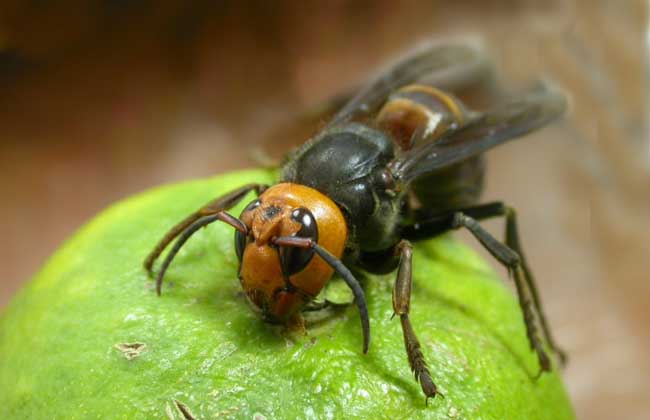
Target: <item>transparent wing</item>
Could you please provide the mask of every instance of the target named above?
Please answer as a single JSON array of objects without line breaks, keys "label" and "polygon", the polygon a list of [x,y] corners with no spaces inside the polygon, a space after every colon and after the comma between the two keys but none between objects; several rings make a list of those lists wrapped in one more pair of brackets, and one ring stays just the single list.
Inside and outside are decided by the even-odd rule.
[{"label": "transparent wing", "polygon": [[504,142],[522,136],[551,122],[564,114],[567,104],[565,96],[556,90],[543,87],[534,89],[518,98],[487,112],[477,115],[466,124],[437,139],[428,142],[424,139],[418,140],[419,146],[402,154],[389,164],[394,177],[401,182],[408,183],[419,177],[479,154]]},{"label": "transparent wing", "polygon": [[453,90],[462,86],[478,80],[491,68],[487,59],[479,47],[468,43],[429,45],[416,51],[386,70],[360,90],[332,119],[326,127],[329,127],[374,114],[393,91],[405,85],[420,81],[447,90]]}]

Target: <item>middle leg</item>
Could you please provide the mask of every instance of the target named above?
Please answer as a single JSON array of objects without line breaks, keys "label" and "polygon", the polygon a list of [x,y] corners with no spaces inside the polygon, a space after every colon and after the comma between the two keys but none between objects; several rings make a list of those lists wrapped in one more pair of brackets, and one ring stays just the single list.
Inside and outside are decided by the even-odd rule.
[{"label": "middle leg", "polygon": [[412,288],[412,245],[407,240],[403,240],[396,246],[396,252],[399,253],[399,265],[392,298],[394,315],[399,315],[401,323],[407,355],[410,367],[416,379],[420,384],[425,397],[425,406],[429,398],[433,398],[438,394],[442,397],[432,380],[427,364],[422,353],[420,344],[409,319],[411,290]]}]

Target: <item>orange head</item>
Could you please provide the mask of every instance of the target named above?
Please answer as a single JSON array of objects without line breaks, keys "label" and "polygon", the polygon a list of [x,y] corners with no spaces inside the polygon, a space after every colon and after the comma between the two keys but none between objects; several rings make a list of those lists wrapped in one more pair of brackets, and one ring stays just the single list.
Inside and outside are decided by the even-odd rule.
[{"label": "orange head", "polygon": [[342,256],[347,236],[347,225],[339,208],[331,199],[314,189],[299,184],[281,183],[269,188],[243,210],[240,218],[247,228],[246,234],[239,231],[235,232],[235,245],[240,264],[239,276],[243,288],[250,300],[261,309],[266,320],[273,322],[283,322],[319,293],[333,273],[333,269],[310,248],[276,245],[273,239],[290,237],[309,238],[338,258]]}]

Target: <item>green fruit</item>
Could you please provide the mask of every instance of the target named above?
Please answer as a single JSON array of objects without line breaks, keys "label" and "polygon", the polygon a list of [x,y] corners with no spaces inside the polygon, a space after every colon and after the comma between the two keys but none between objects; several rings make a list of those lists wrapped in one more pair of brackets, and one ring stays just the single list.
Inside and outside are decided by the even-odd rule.
[{"label": "green fruit", "polygon": [[[232,228],[217,222],[191,237],[170,268],[160,298],[141,265],[146,255],[169,227],[210,199],[246,182],[272,182],[273,174],[261,171],[248,171],[156,189],[118,203],[98,216],[62,247],[6,309],[0,322],[0,419],[182,418],[180,406],[199,418],[357,418],[570,419],[574,415],[558,373],[544,374],[534,381],[538,366],[535,355],[529,350],[518,302],[481,259],[446,235],[415,247],[412,320],[434,379],[445,398],[436,397],[425,407],[424,398],[408,367],[399,320],[392,320],[391,291],[394,274],[365,278],[372,336],[369,354],[363,356],[360,322],[356,307],[352,304],[308,325],[307,337],[266,324],[249,307],[239,287]],[[246,202],[231,212],[237,215]]]}]

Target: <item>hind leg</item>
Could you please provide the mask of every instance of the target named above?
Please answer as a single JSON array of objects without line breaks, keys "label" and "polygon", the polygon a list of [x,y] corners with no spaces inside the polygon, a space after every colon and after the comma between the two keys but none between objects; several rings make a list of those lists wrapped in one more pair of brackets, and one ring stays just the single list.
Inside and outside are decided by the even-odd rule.
[{"label": "hind leg", "polygon": [[[486,249],[495,258],[506,267],[515,284],[520,305],[523,315],[530,347],[537,353],[541,371],[551,371],[551,363],[538,336],[535,318],[537,317],[546,341],[551,349],[558,355],[561,363],[565,363],[566,355],[557,345],[552,335],[545,316],[537,288],[534,279],[523,254],[518,235],[515,210],[499,202],[494,202],[448,212],[444,214],[426,219],[405,227],[402,232],[404,237],[414,240],[429,238],[453,229],[466,228]],[[478,221],[495,217],[506,217],[505,244],[499,241],[481,227]]]}]

